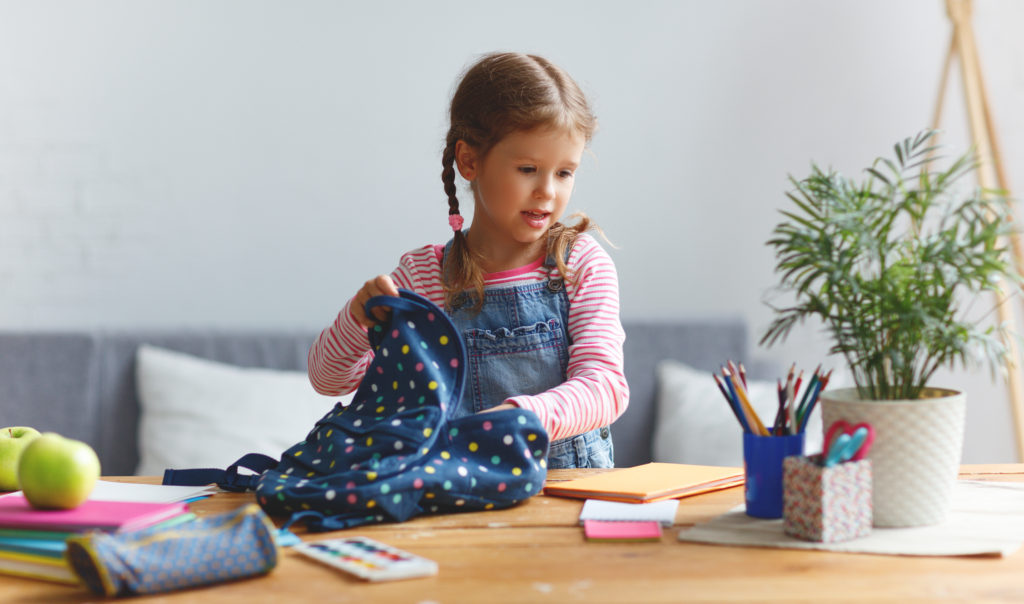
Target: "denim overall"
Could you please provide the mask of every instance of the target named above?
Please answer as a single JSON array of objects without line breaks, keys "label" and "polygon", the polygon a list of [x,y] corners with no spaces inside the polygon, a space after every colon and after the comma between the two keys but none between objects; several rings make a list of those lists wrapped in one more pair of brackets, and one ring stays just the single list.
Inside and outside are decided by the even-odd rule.
[{"label": "denim overall", "polygon": [[[476,292],[463,292],[447,312],[465,340],[468,362],[464,392],[453,417],[469,415],[500,404],[511,396],[539,394],[565,382],[569,355],[568,316],[569,300],[553,258],[544,261],[550,275],[547,281],[515,286],[501,286],[485,289],[483,308],[475,310]],[[548,453],[548,468],[613,468],[613,449],[609,427],[602,427],[582,434],[551,442]],[[446,257],[451,247],[450,241],[444,250]]]}]

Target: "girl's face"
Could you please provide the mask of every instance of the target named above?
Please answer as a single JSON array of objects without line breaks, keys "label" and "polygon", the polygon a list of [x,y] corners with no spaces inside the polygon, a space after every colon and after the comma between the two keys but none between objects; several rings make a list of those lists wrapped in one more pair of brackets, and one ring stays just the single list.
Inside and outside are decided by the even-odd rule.
[{"label": "girl's face", "polygon": [[455,149],[460,173],[472,183],[475,196],[474,214],[469,236],[475,249],[494,261],[518,255],[531,255],[524,261],[530,262],[543,250],[548,229],[561,218],[569,201],[585,143],[584,137],[572,131],[549,129],[535,129],[510,133],[494,146],[481,161],[472,148],[460,141]]}]

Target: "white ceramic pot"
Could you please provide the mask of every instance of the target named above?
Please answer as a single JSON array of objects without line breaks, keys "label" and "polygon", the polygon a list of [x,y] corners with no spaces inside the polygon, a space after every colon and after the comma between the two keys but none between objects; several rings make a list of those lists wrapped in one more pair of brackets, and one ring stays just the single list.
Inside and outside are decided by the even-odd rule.
[{"label": "white ceramic pot", "polygon": [[860,399],[855,387],[822,392],[821,399],[824,431],[835,421],[844,420],[851,424],[869,422],[875,430],[875,440],[867,456],[872,460],[873,480],[873,524],[877,527],[908,527],[940,524],[948,513],[952,488],[957,478],[962,455],[965,420],[965,394],[956,391],[932,388],[926,389],[921,399],[873,401]]}]

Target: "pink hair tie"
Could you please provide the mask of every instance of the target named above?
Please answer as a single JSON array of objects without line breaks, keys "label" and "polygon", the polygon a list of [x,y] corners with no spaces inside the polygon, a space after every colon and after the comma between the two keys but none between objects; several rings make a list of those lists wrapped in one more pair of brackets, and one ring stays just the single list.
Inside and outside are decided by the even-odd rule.
[{"label": "pink hair tie", "polygon": [[454,231],[460,231],[463,226],[464,220],[462,216],[458,214],[450,214],[448,217],[449,224]]}]

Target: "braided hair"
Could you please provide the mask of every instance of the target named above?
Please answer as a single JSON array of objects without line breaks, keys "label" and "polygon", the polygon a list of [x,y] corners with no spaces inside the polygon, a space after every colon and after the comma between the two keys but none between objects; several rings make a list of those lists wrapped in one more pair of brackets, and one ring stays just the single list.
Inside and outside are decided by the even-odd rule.
[{"label": "braided hair", "polygon": [[[465,72],[452,98],[449,115],[450,123],[442,156],[442,180],[449,207],[449,221],[455,231],[451,249],[445,260],[443,271],[446,304],[451,308],[460,292],[471,289],[477,292],[477,306],[482,305],[484,285],[480,256],[470,249],[463,230],[456,184],[455,155],[456,143],[461,140],[472,147],[481,159],[502,139],[513,132],[530,130],[542,126],[572,131],[582,135],[588,143],[596,129],[596,120],[582,91],[567,73],[542,57],[517,53],[492,53],[482,57]],[[547,253],[554,257],[562,277],[568,281],[572,278],[564,261],[566,250],[570,249],[579,234],[591,228],[591,221],[584,215],[578,212],[579,222],[569,227],[557,221],[548,232]]]}]

